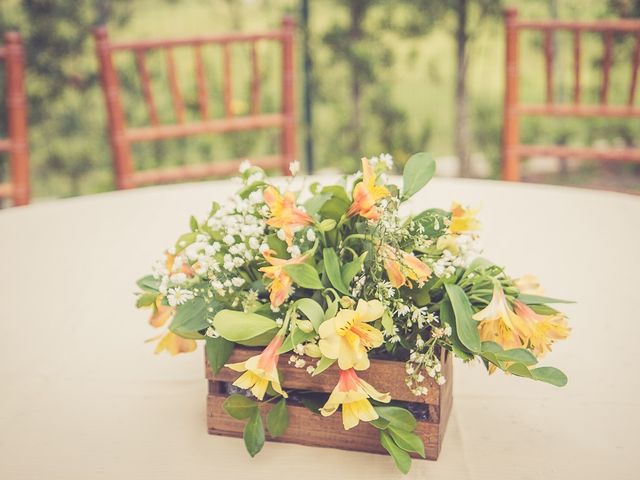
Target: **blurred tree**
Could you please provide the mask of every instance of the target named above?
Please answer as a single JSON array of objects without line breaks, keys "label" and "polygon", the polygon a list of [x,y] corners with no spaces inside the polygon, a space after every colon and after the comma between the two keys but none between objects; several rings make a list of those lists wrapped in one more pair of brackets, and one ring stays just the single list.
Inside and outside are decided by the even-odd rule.
[{"label": "blurred tree", "polygon": [[[18,29],[23,35],[27,60],[27,83],[32,169],[33,175],[40,178],[44,187],[44,194],[62,190],[68,195],[82,194],[82,178],[97,167],[102,167],[107,179],[108,151],[104,137],[104,123],[102,99],[97,84],[97,74],[93,51],[92,28],[99,17],[109,16],[112,23],[125,23],[128,2],[124,0],[77,0],[73,2],[62,2],[54,0],[24,0],[20,2],[12,2],[5,7],[8,11],[3,12],[0,30]],[[52,182],[67,182],[65,188],[46,186]],[[105,180],[102,190],[110,187],[109,180]]]}]

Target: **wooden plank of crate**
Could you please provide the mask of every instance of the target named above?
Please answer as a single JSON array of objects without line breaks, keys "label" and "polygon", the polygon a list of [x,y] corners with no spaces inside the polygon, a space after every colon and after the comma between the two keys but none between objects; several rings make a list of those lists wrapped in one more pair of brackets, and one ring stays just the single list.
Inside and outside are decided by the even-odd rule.
[{"label": "wooden plank of crate", "polygon": [[[431,378],[425,379],[424,384],[428,390],[427,395],[416,397],[405,384],[405,363],[396,361],[378,360],[372,359],[370,368],[365,371],[357,372],[359,377],[371,384],[380,392],[390,392],[394,400],[438,405],[440,400],[440,386]],[[338,382],[338,368],[335,364],[319,376],[312,377],[303,369],[299,369],[288,364],[288,355],[281,355],[278,367],[283,376],[283,387],[297,389],[305,389],[327,393],[331,392]],[[209,367],[206,366],[206,375],[208,379],[224,382],[233,382],[240,374],[225,367],[214,377]],[[240,347],[236,347],[228,363],[241,362],[261,351],[259,350]],[[446,370],[451,362],[450,355],[444,356],[443,370]]]},{"label": "wooden plank of crate", "polygon": [[[310,411],[305,407],[290,405],[288,410],[289,414],[289,426],[287,430],[281,437],[273,438],[267,433],[266,438],[273,441],[305,445],[382,454],[386,454],[385,450],[380,446],[378,430],[363,421],[355,428],[345,431],[342,424],[341,413],[337,412],[329,417],[323,417]],[[237,437],[241,437],[245,422],[233,418],[224,411],[222,405],[226,397],[221,394],[208,394],[207,401],[207,426],[210,434]],[[436,460],[440,450],[440,442],[441,434],[439,425],[425,422],[419,422],[415,432],[423,438],[427,460]],[[269,404],[261,404],[260,408],[264,414],[273,406]]]}]

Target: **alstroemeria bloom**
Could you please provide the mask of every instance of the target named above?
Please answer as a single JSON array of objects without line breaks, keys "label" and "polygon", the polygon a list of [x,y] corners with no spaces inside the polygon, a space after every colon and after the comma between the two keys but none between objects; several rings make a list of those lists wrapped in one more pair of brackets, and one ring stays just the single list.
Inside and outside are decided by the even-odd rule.
[{"label": "alstroemeria bloom", "polygon": [[451,212],[452,213],[450,226],[449,228],[452,233],[462,233],[476,231],[480,229],[480,222],[475,217],[477,210],[471,210],[464,207],[455,201],[452,205]]},{"label": "alstroemeria bloom", "polygon": [[380,301],[376,300],[369,301],[359,300],[356,310],[348,309],[341,309],[334,318],[329,319],[321,324],[318,331],[320,336],[319,347],[324,356],[331,359],[337,359],[340,369],[345,370],[352,368],[359,370],[366,370],[370,364],[367,354],[369,349],[379,347],[383,342],[383,334],[378,330],[367,323],[382,317],[385,308]]},{"label": "alstroemeria bloom", "polygon": [[500,345],[505,349],[518,348],[523,346],[523,340],[529,337],[529,329],[526,323],[512,311],[506,299],[502,289],[498,284],[494,284],[493,295],[491,302],[482,310],[473,315],[473,319],[480,322],[479,329],[481,341],[492,341]]},{"label": "alstroemeria bloom", "polygon": [[278,351],[283,342],[283,336],[278,333],[271,341],[262,353],[251,357],[243,362],[231,364],[226,364],[225,366],[237,372],[244,372],[240,377],[233,382],[233,385],[243,389],[251,389],[252,394],[261,401],[263,399],[270,381],[274,390],[286,398],[287,394],[282,390],[278,375],[277,365],[279,357]]},{"label": "alstroemeria bloom", "polygon": [[320,409],[320,413],[324,416],[331,416],[341,404],[342,406],[342,419],[345,430],[351,429],[359,424],[360,420],[369,422],[379,417],[368,399],[372,398],[377,401],[385,403],[390,402],[391,398],[390,393],[380,393],[376,389],[366,382],[358,377],[353,369],[340,370],[340,375],[338,383],[332,392],[325,405]]},{"label": "alstroemeria bloom", "polygon": [[306,259],[306,255],[301,256],[289,259],[280,259],[272,256],[275,252],[271,250],[266,250],[263,254],[264,258],[270,263],[270,266],[261,267],[259,271],[263,272],[265,277],[272,280],[268,287],[270,294],[270,302],[273,307],[278,307],[283,304],[290,294],[293,283],[292,279],[286,272],[284,267],[288,265],[304,263]]},{"label": "alstroemeria bloom", "polygon": [[182,353],[189,353],[194,351],[197,346],[196,341],[192,339],[186,339],[179,336],[170,331],[161,338],[156,347],[155,352],[157,354],[166,350],[169,353],[173,356]]},{"label": "alstroemeria bloom", "polygon": [[383,186],[379,186],[375,184],[376,180],[376,176],[371,166],[366,158],[362,158],[362,162],[363,180],[354,187],[353,194],[353,202],[347,213],[349,217],[357,214],[370,220],[379,220],[380,216],[380,212],[376,206],[376,202],[383,198],[388,197],[391,193]]},{"label": "alstroemeria bloom", "polygon": [[175,310],[174,308],[169,306],[165,306],[162,302],[163,296],[159,294],[156,298],[153,309],[153,313],[149,319],[149,322],[153,327],[158,328],[164,325],[168,319],[172,316]]},{"label": "alstroemeria bloom", "polygon": [[292,246],[293,236],[296,228],[305,226],[313,223],[313,219],[306,213],[295,206],[295,197],[292,192],[288,192],[283,196],[274,186],[269,186],[263,191],[264,199],[270,210],[270,217],[266,223],[272,227],[282,229],[284,233],[286,242],[288,246]]},{"label": "alstroemeria bloom", "polygon": [[514,309],[517,315],[527,323],[529,330],[528,343],[537,357],[542,356],[551,350],[551,346],[554,341],[566,339],[570,331],[566,319],[562,314],[546,315],[538,314],[527,305],[519,301],[514,301]]},{"label": "alstroemeria bloom", "polygon": [[536,295],[544,295],[544,290],[537,278],[533,275],[527,274],[515,280],[514,283],[521,293],[525,294]]},{"label": "alstroemeria bloom", "polygon": [[398,288],[406,284],[409,288],[413,287],[411,280],[416,281],[419,285],[428,280],[432,273],[431,269],[423,262],[413,255],[396,248],[389,245],[382,245],[381,250],[384,259],[383,264],[393,288]]}]

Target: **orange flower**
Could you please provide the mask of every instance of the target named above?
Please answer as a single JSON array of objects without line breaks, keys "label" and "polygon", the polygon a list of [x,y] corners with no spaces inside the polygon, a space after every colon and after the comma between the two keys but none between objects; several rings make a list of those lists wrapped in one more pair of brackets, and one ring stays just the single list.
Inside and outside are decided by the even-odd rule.
[{"label": "orange flower", "polygon": [[474,314],[472,318],[480,322],[478,327],[481,341],[492,341],[507,349],[518,348],[524,345],[523,339],[528,338],[530,333],[528,326],[522,318],[512,311],[500,285],[496,283],[493,290],[493,295],[490,303],[483,309]]},{"label": "orange flower", "polygon": [[471,210],[464,207],[458,203],[454,201],[451,211],[452,215],[451,219],[450,230],[453,233],[461,233],[480,230],[480,222],[475,217],[477,210]]},{"label": "orange flower", "polygon": [[186,339],[179,336],[170,331],[169,330],[161,339],[158,343],[155,350],[156,354],[160,353],[165,350],[173,356],[174,356],[180,353],[189,353],[194,351],[197,345],[195,340],[191,339]]},{"label": "orange flower", "polygon": [[566,339],[570,331],[565,318],[562,314],[546,315],[542,315],[535,312],[527,305],[519,301],[514,301],[514,307],[515,313],[526,322],[529,328],[528,344],[538,358],[549,352],[554,341]]},{"label": "orange flower", "polygon": [[279,356],[278,350],[283,345],[283,336],[279,334],[274,337],[266,348],[259,354],[251,357],[243,362],[231,364],[226,364],[225,366],[237,372],[244,372],[238,379],[233,382],[233,385],[243,389],[250,389],[254,396],[260,400],[263,400],[270,381],[274,390],[286,398],[287,394],[281,388],[277,367]]},{"label": "orange flower", "polygon": [[173,307],[166,306],[162,304],[163,295],[158,295],[156,298],[155,303],[153,308],[153,312],[149,320],[150,325],[156,328],[163,326],[169,318],[173,315],[174,311]]},{"label": "orange flower", "polygon": [[383,263],[392,286],[396,289],[406,284],[409,288],[413,287],[411,280],[418,282],[420,284],[424,283],[431,275],[432,271],[428,266],[415,256],[389,245],[382,245],[381,252],[384,258]]},{"label": "orange flower", "polygon": [[377,221],[380,217],[380,213],[378,209],[375,205],[377,201],[390,195],[390,192],[383,186],[375,186],[376,177],[371,166],[366,158],[362,158],[362,162],[363,180],[354,187],[353,194],[353,202],[347,213],[349,217],[357,214],[367,219]]},{"label": "orange flower", "polygon": [[268,288],[270,292],[270,299],[272,307],[278,307],[283,304],[291,292],[293,282],[291,278],[286,272],[284,267],[288,265],[304,263],[307,256],[305,255],[289,259],[280,259],[272,256],[275,252],[272,250],[266,250],[263,254],[270,266],[261,267],[259,270],[264,273],[264,276],[272,281]]},{"label": "orange flower", "polygon": [[287,192],[283,197],[278,190],[271,185],[264,190],[264,199],[270,210],[270,217],[266,223],[272,227],[282,229],[284,232],[286,241],[288,246],[292,246],[292,242],[296,227],[302,227],[313,223],[313,219],[306,213],[295,206],[295,198],[292,192]]}]

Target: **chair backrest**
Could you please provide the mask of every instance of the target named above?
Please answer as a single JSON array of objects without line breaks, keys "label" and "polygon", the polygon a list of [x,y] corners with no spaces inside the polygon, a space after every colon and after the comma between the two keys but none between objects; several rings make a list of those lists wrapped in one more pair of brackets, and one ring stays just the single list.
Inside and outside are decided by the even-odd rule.
[{"label": "chair backrest", "polygon": [[[266,168],[278,168],[286,175],[290,162],[296,158],[296,132],[294,94],[294,43],[295,25],[293,19],[284,17],[281,30],[254,34],[237,33],[213,36],[201,36],[181,39],[128,41],[115,43],[109,40],[106,28],[100,27],[94,31],[102,84],[106,102],[110,140],[113,156],[117,188],[123,189],[152,184],[188,180],[206,177],[230,175],[236,172],[241,159],[135,171],[130,147],[133,143],[176,138],[194,135],[275,128],[280,130],[280,154],[251,159],[253,164]],[[139,128],[127,128],[118,77],[113,60],[114,53],[129,52],[135,56],[136,65],[150,124]],[[281,107],[279,113],[261,113],[261,84],[257,43],[263,41],[280,42],[282,53]],[[250,114],[235,117],[233,107],[231,46],[235,44],[249,44],[251,55],[251,99]],[[169,89],[173,106],[175,123],[161,125],[145,59],[147,52],[159,50],[165,53]],[[179,85],[173,51],[177,47],[193,48],[195,67],[195,84],[200,119],[188,122],[185,117],[185,104]],[[224,118],[212,118],[202,51],[202,47],[211,44],[220,46],[222,55]]]},{"label": "chair backrest", "polygon": [[[533,115],[555,117],[621,117],[640,118],[640,108],[635,104],[640,56],[640,20],[608,20],[583,22],[554,20],[538,21],[518,20],[516,9],[506,9],[505,14],[506,40],[506,79],[502,149],[502,176],[504,180],[518,181],[520,177],[519,161],[521,157],[540,155],[547,155],[562,158],[586,158],[607,161],[611,160],[640,162],[640,148],[619,148],[603,150],[599,148],[560,146],[524,145],[520,144],[519,121],[522,116]],[[518,96],[519,66],[518,47],[519,33],[524,30],[542,31],[546,82],[546,101],[542,104],[521,104]],[[581,60],[582,56],[581,37],[584,32],[593,32],[601,34],[604,45],[602,63],[602,77],[598,102],[594,104],[581,103]],[[553,70],[553,34],[559,31],[571,32],[573,40],[573,89],[571,102],[557,104],[554,99]],[[613,57],[614,35],[630,35],[636,38],[631,60],[631,76],[626,104],[611,104],[609,100],[610,80]]]},{"label": "chair backrest", "polygon": [[9,152],[9,181],[5,183],[0,183],[0,198],[11,198],[15,206],[28,204],[30,200],[29,157],[27,137],[27,111],[24,80],[24,51],[21,38],[18,32],[9,32],[5,34],[4,45],[0,45],[0,62],[4,62],[5,82],[5,94],[7,114],[8,136],[0,139],[0,152]]}]

